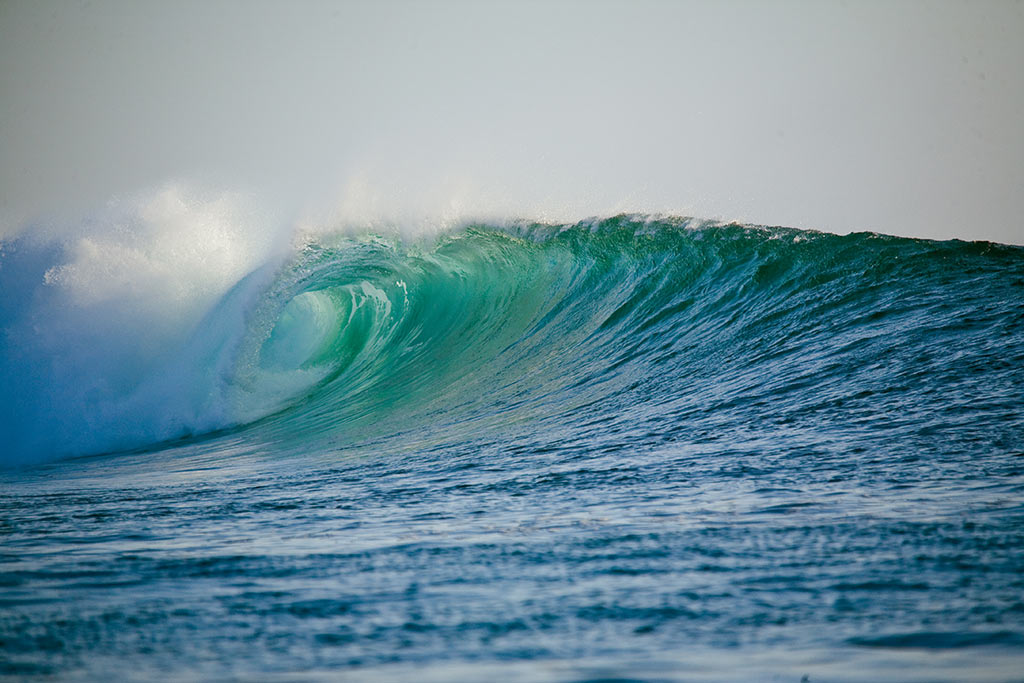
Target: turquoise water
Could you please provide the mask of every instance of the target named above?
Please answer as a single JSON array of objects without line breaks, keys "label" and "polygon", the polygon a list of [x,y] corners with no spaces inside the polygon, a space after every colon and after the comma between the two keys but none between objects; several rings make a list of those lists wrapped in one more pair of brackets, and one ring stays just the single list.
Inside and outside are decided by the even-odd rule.
[{"label": "turquoise water", "polygon": [[310,238],[255,267],[162,328],[140,298],[60,298],[61,247],[9,244],[0,262],[4,467],[0,472],[0,675],[16,678],[464,680],[1022,680],[1024,653],[1024,248],[984,243],[943,242],[621,216],[573,225],[467,225],[429,238],[407,239],[354,232]]}]

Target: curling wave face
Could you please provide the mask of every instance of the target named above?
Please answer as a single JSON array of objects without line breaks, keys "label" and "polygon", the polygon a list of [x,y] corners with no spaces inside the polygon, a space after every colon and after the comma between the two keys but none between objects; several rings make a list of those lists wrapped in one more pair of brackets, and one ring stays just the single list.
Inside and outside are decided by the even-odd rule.
[{"label": "curling wave face", "polygon": [[822,443],[823,433],[844,441],[928,424],[958,440],[968,433],[995,442],[1014,438],[1024,368],[1024,249],[985,243],[940,243],[867,234],[840,236],[777,228],[709,224],[685,219],[622,216],[570,225],[466,225],[426,241],[347,233],[310,238],[284,256],[267,258],[214,299],[215,285],[193,296],[187,314],[156,299],[168,311],[164,319],[130,288],[90,299],[67,285],[82,274],[81,257],[67,265],[68,251],[8,247],[4,291],[23,285],[19,305],[5,305],[2,373],[9,462],[132,448],[229,430],[287,449],[335,448],[387,438],[401,450],[488,433],[534,433],[565,441],[633,431],[648,441],[710,438],[723,429],[756,441],[770,428],[786,430],[793,439]]}]

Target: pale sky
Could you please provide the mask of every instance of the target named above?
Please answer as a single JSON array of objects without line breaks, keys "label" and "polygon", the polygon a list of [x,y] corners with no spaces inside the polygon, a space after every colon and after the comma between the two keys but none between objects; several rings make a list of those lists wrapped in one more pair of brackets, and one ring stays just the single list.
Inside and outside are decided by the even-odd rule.
[{"label": "pale sky", "polygon": [[530,217],[577,217],[626,211],[660,212],[834,231],[870,230],[912,236],[1024,242],[1024,5],[1019,2],[366,2],[0,2],[0,236],[34,218],[90,211],[113,198],[179,180],[246,190],[272,203],[318,206],[367,194],[379,211],[442,213],[450,210]]}]

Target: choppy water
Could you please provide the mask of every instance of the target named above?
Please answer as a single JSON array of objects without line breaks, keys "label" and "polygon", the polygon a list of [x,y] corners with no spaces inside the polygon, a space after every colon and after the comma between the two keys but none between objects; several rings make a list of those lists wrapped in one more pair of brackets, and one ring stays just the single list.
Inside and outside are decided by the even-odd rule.
[{"label": "choppy water", "polygon": [[983,243],[935,242],[862,234],[849,236],[627,216],[570,226],[474,225],[416,241],[352,234],[312,239],[223,285],[192,317],[168,305],[162,329],[139,298],[81,288],[93,252],[10,244],[0,271],[5,329],[0,364],[7,469],[0,471],[0,676],[35,678],[450,680],[1024,680],[1024,248]]}]

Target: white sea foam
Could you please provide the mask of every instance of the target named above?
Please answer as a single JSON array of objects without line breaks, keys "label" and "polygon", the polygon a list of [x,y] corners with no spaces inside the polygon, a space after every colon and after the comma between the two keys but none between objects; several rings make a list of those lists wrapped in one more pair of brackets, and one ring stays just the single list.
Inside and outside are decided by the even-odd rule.
[{"label": "white sea foam", "polygon": [[[207,429],[228,417],[213,411],[219,372],[244,324],[244,309],[260,285],[237,286],[250,273],[264,273],[250,281],[272,276],[273,264],[285,253],[292,231],[244,195],[205,191],[182,184],[168,184],[158,190],[111,203],[103,210],[73,226],[41,226],[8,243],[0,265],[4,295],[21,301],[3,311],[4,348],[0,369],[10,394],[4,401],[3,437],[13,458],[129,446],[193,429]],[[233,311],[221,304],[218,321],[206,321],[205,349],[186,342],[214,305],[234,286]]]}]

